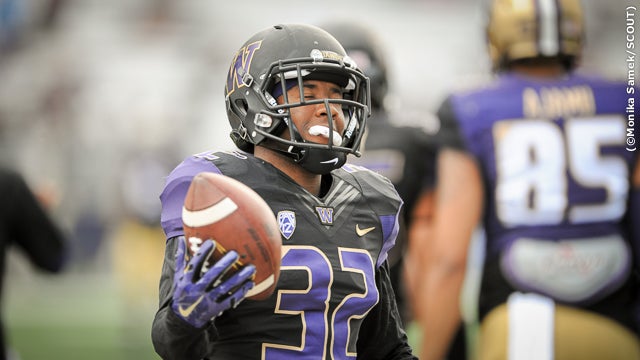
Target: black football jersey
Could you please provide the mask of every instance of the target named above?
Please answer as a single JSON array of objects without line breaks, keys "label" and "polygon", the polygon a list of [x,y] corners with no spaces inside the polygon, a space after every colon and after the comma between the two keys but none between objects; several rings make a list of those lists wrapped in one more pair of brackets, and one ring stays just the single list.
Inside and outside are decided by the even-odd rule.
[{"label": "black football jersey", "polygon": [[[388,251],[394,244],[398,231],[398,216],[402,203],[394,188],[387,179],[361,167],[346,165],[329,175],[331,184],[323,197],[316,197],[271,165],[249,154],[238,152],[208,152],[188,158],[171,173],[161,198],[163,204],[162,223],[168,239],[183,235],[181,217],[182,204],[191,179],[198,173],[206,171],[220,173],[243,182],[261,195],[270,206],[278,221],[282,240],[281,272],[277,286],[272,296],[264,301],[245,300],[237,307],[216,318],[214,325],[196,341],[198,350],[210,358],[221,359],[346,359],[366,358],[395,359],[413,358],[400,323],[388,278],[386,259]],[[161,320],[163,307],[170,313],[172,266],[166,264],[173,256],[168,245],[163,279],[161,285],[161,310],[154,324],[165,337],[171,337],[170,323],[178,321],[174,314],[165,314],[165,325]],[[175,354],[181,353],[183,345],[177,345]],[[166,339],[165,343],[177,343]]]}]

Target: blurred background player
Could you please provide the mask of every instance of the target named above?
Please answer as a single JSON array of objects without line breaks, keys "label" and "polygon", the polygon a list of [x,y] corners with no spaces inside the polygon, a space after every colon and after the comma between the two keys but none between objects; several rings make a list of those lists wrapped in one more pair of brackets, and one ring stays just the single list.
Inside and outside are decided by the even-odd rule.
[{"label": "blurred background player", "polygon": [[[38,270],[54,273],[60,272],[66,263],[67,257],[66,239],[62,231],[49,215],[40,200],[30,189],[20,174],[6,168],[0,168],[0,198],[4,202],[0,210],[0,268],[3,275],[6,268],[6,255],[10,247],[15,247],[23,253]],[[13,358],[6,352],[10,347],[5,344],[6,339],[2,322],[0,320],[0,359]],[[2,288],[4,277],[0,275],[0,295]]]},{"label": "blurred background player", "polygon": [[372,113],[367,123],[367,130],[365,134],[361,157],[351,157],[350,163],[362,166],[379,173],[390,179],[404,202],[403,213],[403,220],[406,226],[401,227],[396,245],[389,254],[390,274],[397,301],[403,320],[407,324],[412,320],[411,311],[406,300],[406,290],[403,278],[403,258],[406,248],[407,228],[416,217],[414,210],[419,199],[420,205],[419,221],[431,222],[431,216],[435,170],[436,145],[433,138],[422,128],[402,125],[403,121],[408,121],[408,113],[396,115],[387,110],[389,83],[389,69],[386,50],[379,36],[366,26],[352,21],[335,21],[322,24],[321,27],[333,35],[342,44],[349,55],[370,79]]},{"label": "blurred background player", "polygon": [[[257,33],[244,43],[232,61],[225,89],[228,119],[232,129],[231,136],[240,151],[211,151],[189,157],[170,174],[162,194],[162,225],[166,235],[166,252],[160,286],[160,306],[153,323],[152,339],[157,352],[165,359],[283,359],[314,358],[415,359],[402,326],[389,277],[387,254],[394,244],[399,230],[399,215],[402,202],[389,180],[362,167],[345,164],[348,154],[358,154],[370,108],[368,81],[337,40],[324,30],[304,24],[275,25]],[[246,265],[227,280],[217,281],[220,274],[234,264],[238,255],[231,250],[219,261],[202,271],[204,262],[215,243],[208,239],[190,260],[185,258],[185,242],[181,216],[185,194],[194,175],[204,171],[222,173],[251,186],[269,205],[278,219],[283,242],[281,272],[275,292],[266,301],[243,300],[252,285],[253,265]]]},{"label": "blurred background player", "polygon": [[465,269],[468,244],[474,229],[481,220],[486,232],[486,253],[479,300],[481,326],[479,359],[614,359],[639,359],[640,355],[634,311],[638,303],[637,280],[638,262],[631,249],[638,249],[638,189],[640,182],[637,152],[627,150],[627,119],[633,119],[633,111],[627,113],[628,103],[635,101],[635,88],[576,72],[584,44],[583,11],[579,0],[533,1],[495,0],[491,6],[487,32],[489,51],[497,76],[492,86],[450,96],[440,107],[441,136],[445,144],[438,157],[438,184],[433,241],[416,243],[423,247],[410,250],[421,254],[420,286],[416,290],[416,303],[423,305],[417,312],[424,331],[421,360],[441,359],[460,320],[459,300]]}]

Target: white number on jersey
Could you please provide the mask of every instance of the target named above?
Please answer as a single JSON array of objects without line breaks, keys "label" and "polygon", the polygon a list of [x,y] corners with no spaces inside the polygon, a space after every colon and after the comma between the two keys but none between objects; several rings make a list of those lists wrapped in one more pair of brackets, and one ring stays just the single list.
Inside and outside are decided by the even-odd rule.
[{"label": "white number on jersey", "polygon": [[[628,179],[628,170],[624,160],[618,157],[601,153],[601,147],[608,145],[625,144],[625,120],[614,115],[589,118],[573,118],[566,121],[563,129],[556,123],[544,120],[515,120],[496,123],[493,129],[495,144],[497,177],[496,194],[497,215],[505,226],[534,225],[552,225],[561,223],[567,216],[569,221],[576,224],[585,222],[615,220],[624,214],[629,186]],[[568,191],[570,175],[573,180],[586,189],[605,189],[607,198],[601,203],[575,205],[569,204]]]}]

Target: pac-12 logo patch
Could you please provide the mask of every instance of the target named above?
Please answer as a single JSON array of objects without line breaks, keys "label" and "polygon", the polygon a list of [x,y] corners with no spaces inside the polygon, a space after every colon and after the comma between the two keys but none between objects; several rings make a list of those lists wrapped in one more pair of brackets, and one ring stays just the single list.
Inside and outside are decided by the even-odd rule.
[{"label": "pac-12 logo patch", "polygon": [[296,217],[294,212],[286,210],[282,211],[279,211],[277,217],[280,231],[283,236],[287,239],[291,237],[295,230],[296,226]]}]

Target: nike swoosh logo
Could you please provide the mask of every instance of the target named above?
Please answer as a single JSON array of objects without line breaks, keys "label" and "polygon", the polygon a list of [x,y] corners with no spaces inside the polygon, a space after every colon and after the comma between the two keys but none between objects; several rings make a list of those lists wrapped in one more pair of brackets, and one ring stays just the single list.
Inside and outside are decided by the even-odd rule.
[{"label": "nike swoosh logo", "polygon": [[360,229],[359,226],[360,225],[356,225],[356,234],[361,237],[374,230],[375,228],[376,227],[371,227],[363,229]]},{"label": "nike swoosh logo", "polygon": [[326,161],[324,161],[320,162],[320,163],[325,164],[331,163],[336,164],[338,163],[338,159],[337,157],[330,160]]},{"label": "nike swoosh logo", "polygon": [[181,306],[178,307],[178,310],[183,317],[187,318],[193,311],[198,304],[203,300],[204,296],[205,295],[201,295],[193,304],[186,308],[184,308]]}]

